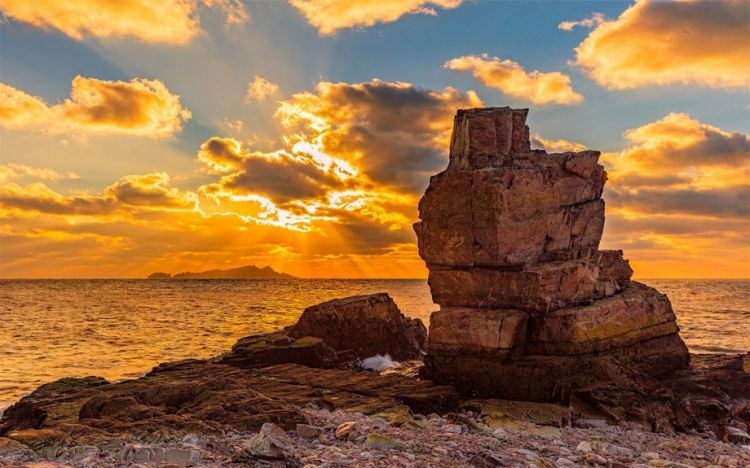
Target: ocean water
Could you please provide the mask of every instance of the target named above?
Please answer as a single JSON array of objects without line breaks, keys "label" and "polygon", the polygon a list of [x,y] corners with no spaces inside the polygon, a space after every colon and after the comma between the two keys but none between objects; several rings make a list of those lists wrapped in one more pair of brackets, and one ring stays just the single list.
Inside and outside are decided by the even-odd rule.
[{"label": "ocean water", "polygon": [[[208,357],[228,350],[238,338],[256,332],[272,331],[294,323],[305,307],[337,297],[378,292],[389,292],[403,312],[428,323],[430,313],[438,308],[432,303],[427,283],[421,280],[15,280],[0,280],[0,410],[43,383],[67,376],[97,375],[113,380],[138,377],[160,362],[195,357]],[[682,335],[692,352],[744,352],[750,350],[750,281],[686,280],[645,280],[671,297]]]}]

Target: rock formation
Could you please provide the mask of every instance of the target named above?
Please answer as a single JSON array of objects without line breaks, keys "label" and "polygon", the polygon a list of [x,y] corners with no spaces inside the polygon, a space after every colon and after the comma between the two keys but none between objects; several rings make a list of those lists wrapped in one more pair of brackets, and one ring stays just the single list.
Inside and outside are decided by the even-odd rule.
[{"label": "rock formation", "polygon": [[351,350],[361,359],[380,354],[388,354],[395,360],[420,358],[427,342],[427,330],[421,320],[405,317],[390,296],[386,292],[377,294],[356,296],[333,300],[306,308],[296,324],[287,330],[288,335],[295,338],[310,337],[317,337],[337,351]]},{"label": "rock formation", "polygon": [[651,288],[630,280],[632,270],[620,251],[598,249],[604,225],[604,202],[601,198],[606,176],[597,151],[551,154],[530,148],[527,109],[489,108],[459,110],[455,118],[448,169],[432,177],[418,208],[421,221],[415,224],[420,254],[429,268],[429,283],[434,300],[441,308],[432,314],[424,375],[438,382],[451,384],[466,394],[546,401],[559,399],[571,390],[597,381],[602,358],[634,370],[656,376],[688,366],[688,348],[682,343],[668,297]]}]

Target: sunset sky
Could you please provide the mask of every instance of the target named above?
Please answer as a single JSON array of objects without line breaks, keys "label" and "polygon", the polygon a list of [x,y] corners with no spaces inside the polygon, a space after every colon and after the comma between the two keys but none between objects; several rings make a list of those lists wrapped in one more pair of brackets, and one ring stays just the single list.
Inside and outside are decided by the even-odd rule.
[{"label": "sunset sky", "polygon": [[427,277],[412,230],[417,202],[431,175],[445,168],[453,115],[458,108],[493,106],[528,107],[534,146],[552,151],[597,149],[610,176],[605,193],[607,218],[602,248],[622,248],[639,278],[750,278],[750,5],[747,1],[603,2],[430,0],[301,0],[252,2],[239,0],[0,0],[0,277],[142,277],[154,271],[179,272],[257,264],[304,277]]}]

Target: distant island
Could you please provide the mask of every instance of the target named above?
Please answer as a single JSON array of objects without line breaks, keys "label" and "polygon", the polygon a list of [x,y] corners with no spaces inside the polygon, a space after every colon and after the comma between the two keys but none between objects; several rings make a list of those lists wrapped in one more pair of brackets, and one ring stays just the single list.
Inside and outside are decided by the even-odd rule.
[{"label": "distant island", "polygon": [[294,279],[295,277],[286,273],[277,272],[268,266],[261,268],[251,265],[224,270],[216,269],[200,272],[184,272],[173,275],[162,272],[156,272],[149,275],[147,279]]}]

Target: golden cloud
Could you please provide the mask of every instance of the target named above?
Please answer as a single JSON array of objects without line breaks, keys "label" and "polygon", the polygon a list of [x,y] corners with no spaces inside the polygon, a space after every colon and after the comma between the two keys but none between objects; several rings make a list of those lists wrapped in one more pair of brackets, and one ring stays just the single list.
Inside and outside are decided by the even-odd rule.
[{"label": "golden cloud", "polygon": [[347,164],[368,179],[381,185],[410,193],[418,193],[424,190],[430,175],[445,167],[455,109],[480,107],[482,102],[473,90],[465,93],[449,87],[442,90],[427,90],[402,82],[386,82],[375,79],[369,82],[355,83],[340,83],[322,82],[317,85],[315,92],[298,93],[281,103],[276,115],[289,132],[285,139],[293,150],[307,153],[325,165],[331,164],[345,172],[352,171],[341,163]]},{"label": "golden cloud", "polygon": [[537,71],[527,72],[517,63],[510,60],[501,60],[496,57],[491,58],[485,54],[480,56],[471,55],[455,58],[445,63],[444,67],[450,70],[461,72],[470,72],[484,85],[498,90],[510,96],[530,101],[535,104],[548,104],[552,103],[568,105],[581,103],[583,96],[573,90],[568,76],[559,72],[541,72]]},{"label": "golden cloud", "polygon": [[75,0],[46,0],[42,3],[25,0],[0,0],[0,10],[13,19],[45,29],[55,29],[72,38],[80,40],[86,37],[111,38],[132,37],[148,43],[185,44],[200,33],[199,21],[196,12],[196,2],[189,0]]},{"label": "golden cloud", "polygon": [[435,7],[450,9],[455,8],[461,4],[463,0],[401,0],[397,1],[365,0],[352,1],[348,0],[290,0],[290,4],[301,12],[310,24],[317,28],[320,34],[330,35],[341,29],[369,27],[379,23],[387,23],[396,21],[406,14],[421,14],[436,15]]},{"label": "golden cloud", "polygon": [[639,0],[613,21],[606,21],[596,27],[576,49],[576,62],[584,68],[592,79],[610,89],[625,89],[651,85],[666,85],[676,83],[705,85],[711,87],[747,87],[750,83],[750,70],[747,65],[750,49],[748,34],[750,11],[746,0],[720,0],[706,1],[694,0],[672,1]]},{"label": "golden cloud", "polygon": [[250,102],[255,100],[260,101],[264,100],[278,93],[279,89],[278,84],[271,82],[264,78],[256,75],[252,81],[248,85],[245,97],[245,102]]},{"label": "golden cloud", "polygon": [[481,102],[474,92],[463,93],[451,88],[438,91],[421,89],[407,83],[373,80],[359,84],[320,82],[314,92],[299,93],[280,103],[276,116],[284,126],[283,147],[272,151],[252,151],[233,138],[212,137],[202,144],[197,156],[207,171],[221,176],[218,181],[200,187],[200,210],[207,215],[236,215],[247,221],[301,231],[326,230],[325,225],[355,226],[359,229],[384,229],[410,239],[417,196],[425,187],[430,175],[445,166],[453,116],[456,108],[482,106]]},{"label": "golden cloud", "polygon": [[130,82],[118,81],[108,81],[78,76],[72,82],[71,97],[59,104],[49,105],[40,98],[29,95],[13,87],[0,83],[0,126],[13,129],[28,129],[57,134],[62,133],[118,133],[159,138],[166,138],[182,130],[182,122],[191,118],[191,112],[182,107],[179,96],[170,93],[162,81],[133,78]]},{"label": "golden cloud", "polygon": [[70,180],[79,179],[78,175],[70,171],[58,171],[48,168],[35,167],[17,163],[9,163],[5,164],[0,164],[0,183],[5,183],[25,177],[29,177],[34,179],[51,181]]},{"label": "golden cloud", "polygon": [[601,158],[610,179],[604,192],[608,205],[608,216],[603,245],[625,249],[641,277],[747,277],[750,272],[747,265],[750,225],[750,136],[735,132],[729,132],[699,121],[684,113],[671,113],[661,119],[627,131],[625,136],[632,144],[618,153],[604,153]]},{"label": "golden cloud", "polygon": [[[43,7],[37,2],[25,0],[0,0],[0,12],[15,20],[45,29],[54,29],[74,39],[81,40],[88,37],[108,39],[121,38],[134,38],[146,43],[156,44],[183,45],[188,43],[202,32],[200,26],[197,0],[44,0]],[[215,8],[223,12],[228,26],[244,23],[251,19],[243,0],[200,0],[206,7]]]},{"label": "golden cloud", "polygon": [[601,24],[605,22],[606,20],[605,16],[601,13],[595,12],[589,17],[581,20],[571,21],[564,21],[558,24],[558,29],[566,31],[572,31],[576,27],[581,27],[590,29]]},{"label": "golden cloud", "polygon": [[193,210],[197,198],[194,194],[169,187],[169,176],[164,173],[150,173],[150,174],[126,176],[108,187],[99,195],[81,195],[65,196],[53,190],[43,183],[37,182],[23,186],[13,183],[8,183],[0,187],[0,208],[60,215],[103,216],[115,214],[132,213],[135,209],[152,210]]},{"label": "golden cloud", "polygon": [[[727,265],[736,265],[737,245],[741,239],[745,241],[750,228],[750,136],[735,132],[728,132],[696,120],[685,114],[672,113],[659,120],[625,132],[625,137],[634,144],[617,153],[603,153],[602,160],[607,168],[610,180],[606,190],[609,218],[606,238],[618,242],[618,248],[634,247],[636,256],[644,260],[649,259],[665,258],[674,263],[676,258],[696,258],[706,254],[700,250],[713,250],[717,258],[723,258]],[[728,269],[725,274],[744,276],[735,268],[732,274]],[[653,262],[649,268],[653,271],[656,266]],[[695,267],[689,266],[685,271],[692,271]],[[700,264],[705,265],[706,259],[702,258]]]}]

